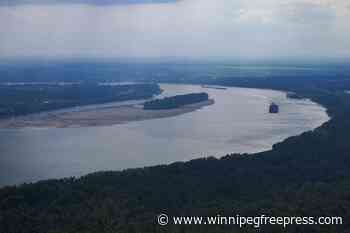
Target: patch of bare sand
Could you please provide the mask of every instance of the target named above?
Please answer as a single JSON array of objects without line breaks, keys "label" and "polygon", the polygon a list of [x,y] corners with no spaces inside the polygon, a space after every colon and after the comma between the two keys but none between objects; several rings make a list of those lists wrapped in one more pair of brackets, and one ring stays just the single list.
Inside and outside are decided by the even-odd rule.
[{"label": "patch of bare sand", "polygon": [[8,119],[0,121],[0,128],[8,128],[6,129],[17,128],[56,127],[56,128],[79,127],[104,126],[126,123],[133,121],[137,121],[175,116],[194,111],[203,107],[214,104],[214,100],[210,99],[202,102],[174,109],[162,110],[144,110],[141,106],[133,105],[129,105],[114,107],[104,107],[86,110],[66,112],[56,113],[39,114],[28,116],[20,117],[12,119]]}]

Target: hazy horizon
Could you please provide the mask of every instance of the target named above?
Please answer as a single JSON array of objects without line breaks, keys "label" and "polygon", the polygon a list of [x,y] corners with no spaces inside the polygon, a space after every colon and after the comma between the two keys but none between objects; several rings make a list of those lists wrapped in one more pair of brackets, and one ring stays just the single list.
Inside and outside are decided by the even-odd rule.
[{"label": "hazy horizon", "polygon": [[252,60],[301,59],[310,60],[345,59],[350,57],[350,4],[342,0],[288,0],[284,1],[270,0],[235,1],[223,0],[114,0],[16,0],[8,1],[0,0],[0,59],[40,58],[63,59],[89,58],[94,59],[132,58],[153,59],[172,59],[176,58],[194,60]]}]

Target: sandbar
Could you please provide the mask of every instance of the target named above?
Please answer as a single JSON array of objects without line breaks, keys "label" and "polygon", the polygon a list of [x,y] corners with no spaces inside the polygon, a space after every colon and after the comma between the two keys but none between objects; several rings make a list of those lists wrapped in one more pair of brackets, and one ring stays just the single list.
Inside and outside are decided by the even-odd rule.
[{"label": "sandbar", "polygon": [[34,128],[59,128],[82,127],[105,126],[128,123],[128,122],[170,117],[180,115],[200,109],[206,106],[214,104],[214,99],[208,99],[210,100],[199,102],[194,104],[188,105],[173,109],[161,110],[144,110],[141,104],[102,107],[96,106],[97,108],[74,111],[50,112],[25,116],[17,117],[9,119],[0,120],[0,128],[5,129]]}]

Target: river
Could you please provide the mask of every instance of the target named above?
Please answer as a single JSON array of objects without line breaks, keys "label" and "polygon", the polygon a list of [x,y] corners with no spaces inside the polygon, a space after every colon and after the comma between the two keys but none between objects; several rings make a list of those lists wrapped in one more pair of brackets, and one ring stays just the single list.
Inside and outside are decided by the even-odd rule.
[{"label": "river", "polygon": [[[162,84],[161,88],[165,90],[160,96],[168,96],[193,92],[207,92],[215,101],[214,105],[207,106],[199,110],[181,115],[167,118],[147,120],[112,126],[79,128],[49,128],[0,130],[0,186],[18,184],[46,179],[79,176],[97,171],[108,170],[117,170],[162,164],[166,164],[177,161],[183,161],[206,156],[212,156],[221,157],[228,153],[251,153],[271,149],[273,144],[286,138],[315,128],[329,119],[323,107],[308,100],[288,99],[285,93],[277,91],[231,87],[223,90],[191,85],[182,85]],[[268,114],[268,107],[270,102],[276,102],[280,107],[280,114]]]}]

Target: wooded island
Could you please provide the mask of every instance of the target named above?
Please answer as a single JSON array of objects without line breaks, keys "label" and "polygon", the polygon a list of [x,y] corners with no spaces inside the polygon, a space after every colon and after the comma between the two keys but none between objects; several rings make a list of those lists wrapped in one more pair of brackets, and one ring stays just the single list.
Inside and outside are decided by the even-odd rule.
[{"label": "wooded island", "polygon": [[182,95],[178,95],[170,97],[166,97],[162,99],[157,99],[145,102],[144,105],[144,109],[147,110],[154,110],[171,109],[178,108],[187,105],[198,103],[198,102],[207,101],[209,98],[208,94],[204,92],[200,93],[194,93]]}]

